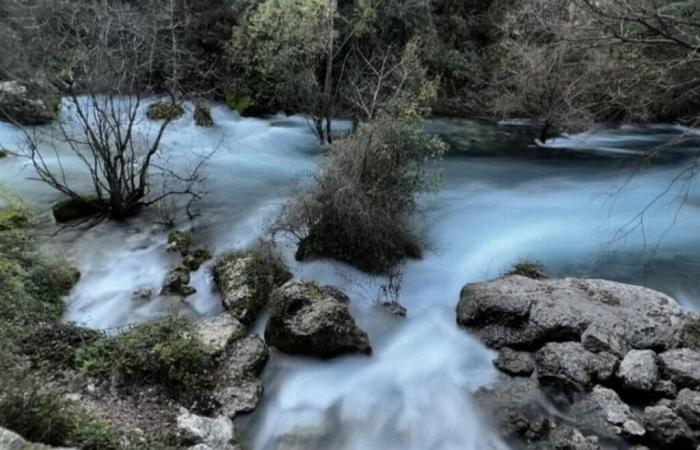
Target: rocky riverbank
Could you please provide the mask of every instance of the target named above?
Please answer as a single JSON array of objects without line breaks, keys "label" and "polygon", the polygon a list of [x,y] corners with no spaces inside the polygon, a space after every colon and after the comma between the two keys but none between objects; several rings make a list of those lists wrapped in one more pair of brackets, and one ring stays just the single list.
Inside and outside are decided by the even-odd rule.
[{"label": "rocky riverbank", "polygon": [[601,280],[575,279],[536,279],[515,275],[487,282],[466,285],[462,290],[456,312],[458,324],[473,332],[490,347],[499,351],[494,364],[503,374],[496,383],[477,392],[476,397],[503,435],[515,448],[588,450],[605,449],[697,449],[700,436],[700,315],[684,311],[672,298],[650,289]]}]

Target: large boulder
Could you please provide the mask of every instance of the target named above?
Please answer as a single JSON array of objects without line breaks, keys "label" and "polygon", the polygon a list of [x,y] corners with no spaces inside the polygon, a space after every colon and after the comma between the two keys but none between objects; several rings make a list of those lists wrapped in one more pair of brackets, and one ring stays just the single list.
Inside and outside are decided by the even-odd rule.
[{"label": "large boulder", "polygon": [[23,125],[42,125],[50,123],[57,119],[61,106],[61,96],[57,89],[47,81],[43,79],[36,79],[24,82],[16,81],[0,81],[0,120]]},{"label": "large boulder", "polygon": [[663,374],[680,387],[700,387],[700,352],[685,348],[681,349],[676,349],[665,352],[659,355],[659,361]]},{"label": "large boulder", "polygon": [[[595,337],[593,341],[607,342],[607,350],[616,353],[624,351],[626,346],[641,349],[665,350],[674,347],[677,332],[690,317],[672,298],[647,288],[602,280],[566,278],[562,279],[533,279],[515,275],[487,282],[467,284],[462,290],[457,308],[457,320],[460,325],[474,329],[487,345],[497,348],[506,346],[518,349],[535,350],[544,343],[552,341],[580,341],[591,325],[607,330],[615,330],[617,343],[608,337]],[[583,340],[591,350],[591,336]]]},{"label": "large boulder", "polygon": [[3,450],[78,450],[73,448],[65,448],[53,447],[46,445],[28,442],[19,435],[7,429],[0,427],[0,449]]},{"label": "large boulder", "polygon": [[313,282],[303,281],[291,281],[272,292],[270,303],[270,317],[265,330],[265,340],[271,345],[286,353],[305,354],[328,358],[347,353],[372,353],[367,334],[357,326],[348,309],[346,296],[334,288],[320,287]]},{"label": "large boulder", "polygon": [[262,258],[252,253],[235,253],[222,256],[217,261],[214,267],[214,276],[216,284],[222,296],[222,302],[225,309],[236,319],[247,325],[251,325],[268,302],[270,293],[275,287],[280,286],[291,278],[291,274],[280,260],[272,258]]},{"label": "large boulder", "polygon": [[257,336],[249,335],[236,341],[228,347],[221,358],[216,379],[217,383],[212,396],[220,406],[220,413],[233,418],[238,414],[250,412],[254,410],[262,397],[263,387],[257,376],[261,373],[268,359],[268,349],[264,342]]}]

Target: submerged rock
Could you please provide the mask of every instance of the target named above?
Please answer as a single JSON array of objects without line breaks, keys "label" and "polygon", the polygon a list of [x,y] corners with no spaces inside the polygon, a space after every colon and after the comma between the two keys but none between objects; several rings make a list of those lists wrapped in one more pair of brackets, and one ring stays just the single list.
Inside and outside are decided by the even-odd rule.
[{"label": "submerged rock", "polygon": [[61,96],[56,88],[44,79],[36,79],[25,82],[15,81],[0,81],[0,120],[21,125],[47,125],[57,119],[61,108]]},{"label": "submerged rock", "polygon": [[192,243],[192,233],[187,231],[174,230],[169,233],[166,247],[166,251],[171,252],[175,252],[186,253],[189,249]]},{"label": "submerged rock", "polygon": [[347,307],[347,298],[344,294],[339,295],[337,290],[319,286],[309,281],[291,281],[272,292],[270,304],[270,317],[265,330],[265,340],[271,345],[286,353],[294,353],[311,355],[328,358],[347,353],[372,353],[367,334],[357,326]]},{"label": "submerged rock", "polygon": [[[602,280],[577,279],[571,278],[537,280],[516,275],[482,283],[467,284],[462,290],[457,310],[457,320],[460,325],[473,328],[486,344],[496,348],[507,346],[517,349],[535,350],[547,341],[580,341],[584,332],[594,323],[607,330],[619,331],[621,340],[639,349],[665,350],[673,347],[677,330],[688,320],[689,314],[683,311],[673,299],[658,292],[646,288]],[[609,345],[609,350],[620,353],[616,345]]]},{"label": "submerged rock", "polygon": [[164,282],[164,286],[162,292],[164,294],[173,294],[185,297],[192,295],[197,291],[189,285],[190,281],[190,275],[188,270],[183,267],[177,267],[169,271]]},{"label": "submerged rock", "polygon": [[60,201],[52,206],[52,213],[57,223],[65,223],[93,216],[105,211],[108,207],[106,202],[95,197],[86,197],[80,200],[71,198]]},{"label": "submerged rock", "polygon": [[217,261],[214,267],[214,276],[216,284],[222,296],[222,302],[225,309],[235,318],[247,325],[252,324],[266,304],[273,289],[290,279],[291,275],[282,261],[276,259],[262,258],[250,253],[224,255]]},{"label": "submerged rock", "polygon": [[214,124],[209,108],[201,104],[197,104],[194,111],[193,116],[196,125],[200,127],[212,127]]}]

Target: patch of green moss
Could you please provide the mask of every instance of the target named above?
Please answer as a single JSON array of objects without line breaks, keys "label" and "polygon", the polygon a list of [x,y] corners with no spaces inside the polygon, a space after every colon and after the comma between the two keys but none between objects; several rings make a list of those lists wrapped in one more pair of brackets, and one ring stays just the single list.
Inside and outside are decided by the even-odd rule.
[{"label": "patch of green moss", "polygon": [[5,150],[4,149],[0,149],[0,159],[7,157],[9,153]]},{"label": "patch of green moss", "polygon": [[23,228],[30,225],[30,215],[25,209],[12,207],[11,208],[0,210],[0,231],[7,231],[12,229]]},{"label": "patch of green moss", "polygon": [[160,386],[174,397],[187,399],[196,398],[212,387],[212,360],[206,353],[203,345],[196,336],[191,324],[183,319],[168,318],[137,326],[117,336],[105,336],[81,348],[77,355],[78,364],[84,373],[96,377],[115,381],[123,388],[150,385]]},{"label": "patch of green moss", "polygon": [[182,116],[185,112],[183,107],[178,104],[170,102],[157,102],[149,105],[147,112],[147,117],[152,120],[174,120]]},{"label": "patch of green moss", "polygon": [[202,127],[212,127],[214,124],[210,111],[207,107],[201,105],[197,105],[194,111],[193,116],[196,125]]},{"label": "patch of green moss", "polygon": [[84,218],[96,215],[105,211],[108,207],[107,202],[95,197],[86,197],[80,200],[71,198],[60,201],[53,206],[52,211],[57,223],[65,223]]},{"label": "patch of green moss", "polygon": [[192,243],[192,233],[184,231],[175,230],[168,233],[167,251],[184,253],[188,251]]},{"label": "patch of green moss", "polygon": [[226,94],[225,104],[232,110],[237,112],[242,116],[251,105],[251,99],[249,96],[245,96],[239,97],[235,91],[231,89]]},{"label": "patch of green moss", "polygon": [[696,316],[692,316],[684,323],[679,332],[680,346],[700,350],[700,317]]},{"label": "patch of green moss", "polygon": [[[237,288],[243,283],[249,288],[252,295],[251,301],[227,306],[233,317],[247,325],[251,325],[259,313],[265,306],[273,289],[289,280],[292,276],[282,258],[268,243],[260,243],[247,251],[227,254],[220,257],[214,265],[214,278],[220,292],[224,293]],[[239,273],[234,270],[234,266],[238,260],[244,258],[248,260],[243,267],[244,273]]]}]

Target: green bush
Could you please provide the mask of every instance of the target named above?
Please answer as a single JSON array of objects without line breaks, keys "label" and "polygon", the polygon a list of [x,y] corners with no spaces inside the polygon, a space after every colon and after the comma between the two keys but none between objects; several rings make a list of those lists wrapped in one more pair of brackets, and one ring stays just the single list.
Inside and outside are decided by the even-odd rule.
[{"label": "green bush", "polygon": [[202,127],[212,127],[214,124],[210,111],[207,107],[198,104],[195,108],[193,115],[194,119],[196,125]]},{"label": "green bush", "polygon": [[533,279],[540,279],[547,278],[545,271],[544,265],[542,263],[535,261],[520,261],[504,275],[519,275]]},{"label": "green bush", "polygon": [[185,319],[167,318],[137,326],[117,336],[105,336],[81,348],[77,353],[78,364],[84,373],[98,378],[115,380],[122,387],[136,387],[144,385],[153,385],[162,387],[169,394],[177,398],[194,399],[213,386],[212,369],[213,362],[206,353],[202,343],[198,340],[192,326]]},{"label": "green bush", "polygon": [[40,377],[21,368],[13,368],[4,372],[0,382],[0,425],[14,431],[30,441],[56,446],[76,446],[84,450],[116,450],[120,448],[118,435],[104,422],[90,417],[87,412],[65,398],[65,392],[52,386]]},{"label": "green bush", "polygon": [[251,105],[251,97],[246,96],[239,97],[235,90],[230,90],[226,93],[226,97],[225,101],[227,106],[232,110],[237,112],[242,116]]},{"label": "green bush", "polygon": [[181,105],[170,102],[157,102],[149,105],[147,112],[148,118],[152,120],[174,120],[184,115],[184,109]]}]

